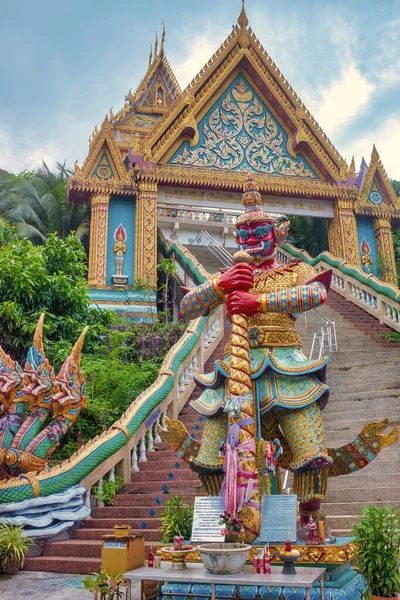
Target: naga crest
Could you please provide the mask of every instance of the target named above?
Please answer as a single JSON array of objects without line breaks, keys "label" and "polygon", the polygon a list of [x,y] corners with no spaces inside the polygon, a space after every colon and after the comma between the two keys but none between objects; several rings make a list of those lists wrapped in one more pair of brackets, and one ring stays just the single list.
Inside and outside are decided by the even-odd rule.
[{"label": "naga crest", "polygon": [[24,393],[30,397],[30,404],[35,407],[41,406],[45,398],[51,395],[54,388],[55,378],[54,371],[45,355],[43,344],[43,328],[44,312],[40,316],[35,332],[32,346],[29,348],[25,365],[24,372],[28,382],[24,389]]},{"label": "naga crest", "polygon": [[0,346],[0,404],[3,405],[3,410],[7,410],[10,404],[14,399],[17,393],[24,387],[26,380],[22,369],[19,364],[3,351],[3,350]]},{"label": "naga crest", "polygon": [[55,389],[56,393],[52,396],[52,409],[55,417],[62,415],[74,422],[78,416],[81,408],[86,408],[86,398],[85,394],[86,388],[84,377],[80,368],[81,351],[88,328],[86,325],[76,342],[71,353],[65,360],[55,380]]}]

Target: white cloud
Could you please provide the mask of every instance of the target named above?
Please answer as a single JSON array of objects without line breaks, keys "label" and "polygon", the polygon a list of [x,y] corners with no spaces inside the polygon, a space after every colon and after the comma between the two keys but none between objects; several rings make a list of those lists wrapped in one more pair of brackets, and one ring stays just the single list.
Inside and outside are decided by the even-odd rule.
[{"label": "white cloud", "polygon": [[364,156],[368,164],[374,143],[382,161],[384,167],[389,177],[400,181],[400,118],[389,118],[377,129],[369,132],[363,137],[349,143],[343,152],[349,163],[353,154],[356,159],[357,169],[361,161],[361,157]]},{"label": "white cloud", "polygon": [[205,65],[213,55],[221,44],[227,35],[226,27],[218,28],[214,26],[206,26],[201,34],[193,37],[184,34],[180,41],[183,49],[178,56],[173,56],[171,62],[173,66],[173,70],[183,90]]},{"label": "white cloud", "polygon": [[318,98],[314,97],[310,99],[309,104],[314,116],[328,135],[335,133],[361,114],[368,106],[376,90],[376,86],[367,80],[365,76],[357,69],[355,65],[346,63],[342,65],[340,74],[338,78],[330,83],[326,88],[319,90]]}]

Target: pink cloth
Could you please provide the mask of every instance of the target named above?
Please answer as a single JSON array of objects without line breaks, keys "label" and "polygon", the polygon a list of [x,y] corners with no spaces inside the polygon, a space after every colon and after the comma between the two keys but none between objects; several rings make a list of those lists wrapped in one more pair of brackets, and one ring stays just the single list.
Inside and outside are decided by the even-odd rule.
[{"label": "pink cloth", "polygon": [[[242,471],[241,466],[241,461],[238,452],[240,451],[255,452],[255,444],[254,439],[241,443],[234,447],[229,444],[226,445],[225,468],[225,479],[223,488],[225,504],[225,511],[233,517],[237,516],[238,511],[240,511],[244,504],[249,501],[252,493],[257,483],[257,476],[247,471]],[[241,474],[248,479],[247,485],[238,484],[238,478]]]}]

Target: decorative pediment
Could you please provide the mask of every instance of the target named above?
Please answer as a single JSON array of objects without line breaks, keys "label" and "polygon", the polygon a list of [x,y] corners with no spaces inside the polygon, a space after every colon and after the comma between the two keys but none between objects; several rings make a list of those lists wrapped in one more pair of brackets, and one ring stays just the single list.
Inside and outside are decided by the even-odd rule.
[{"label": "decorative pediment", "polygon": [[377,216],[393,216],[400,212],[400,200],[396,195],[391,182],[387,175],[375,146],[373,146],[370,163],[367,169],[364,168],[363,178],[359,195],[355,208],[356,213]]},{"label": "decorative pediment", "polygon": [[123,189],[131,188],[125,193],[134,193],[135,189],[132,185],[132,180],[131,175],[126,169],[121,152],[116,143],[109,119],[106,117],[103,122],[100,130],[96,127],[92,135],[89,139],[89,153],[81,169],[76,162],[74,166],[75,170],[74,174],[70,182],[70,189],[75,191],[78,195],[81,192],[105,192],[114,193]]},{"label": "decorative pediment", "polygon": [[199,122],[194,140],[183,142],[168,161],[169,164],[235,170],[245,170],[272,175],[292,176],[317,179],[318,175],[302,154],[292,152],[287,133],[243,74],[239,73]]},{"label": "decorative pediment", "polygon": [[[265,165],[266,172],[280,174],[280,170],[285,170],[297,178],[304,167],[303,176],[331,183],[344,182],[349,174],[347,165],[265,51],[249,26],[245,13],[241,13],[237,24],[223,44],[196,77],[175,101],[166,115],[162,117],[145,143],[144,149],[147,160],[156,161],[160,164],[182,165],[199,159],[202,166],[207,163],[219,170],[232,159],[236,169],[245,168],[245,160],[239,160],[243,149],[246,156],[246,147],[236,139],[233,145],[237,150],[232,151],[231,134],[238,123],[244,120],[244,111],[250,108],[254,113],[251,124],[252,137],[247,133],[251,145],[259,135],[260,153],[268,149]],[[239,83],[238,75],[248,88],[249,100],[242,102],[234,99],[232,82]],[[262,158],[256,156],[255,146],[250,167],[262,168]],[[221,156],[226,152],[226,160],[217,159],[215,146],[219,148]],[[199,149],[204,146],[203,156]],[[218,119],[221,126],[219,131],[217,123]],[[213,131],[211,124],[218,129]]]}]

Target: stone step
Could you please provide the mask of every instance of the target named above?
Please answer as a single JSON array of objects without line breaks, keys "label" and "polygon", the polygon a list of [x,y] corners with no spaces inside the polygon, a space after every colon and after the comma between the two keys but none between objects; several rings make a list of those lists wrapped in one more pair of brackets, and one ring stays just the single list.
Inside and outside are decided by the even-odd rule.
[{"label": "stone step", "polygon": [[343,488],[345,489],[333,489],[328,487],[328,498],[330,503],[341,502],[345,496],[348,500],[349,511],[353,514],[352,508],[353,504],[358,504],[352,501],[353,498],[362,500],[370,503],[393,502],[399,502],[399,491],[397,487],[381,487],[377,488],[371,487],[366,489],[364,486],[357,486],[354,485]]},{"label": "stone step", "polygon": [[[140,519],[129,517],[125,515],[120,518],[118,513],[121,509],[117,506],[114,513],[104,518],[94,518],[90,517],[82,521],[82,529],[95,529],[114,528],[115,524],[120,524],[122,518],[123,520],[123,524],[131,526],[133,530],[150,529],[154,530],[159,528],[161,524],[160,518],[153,518],[149,517],[145,519]],[[108,507],[108,510],[112,511],[112,507]]]},{"label": "stone step", "polygon": [[102,540],[67,540],[65,541],[53,542],[45,543],[43,549],[43,556],[54,556],[72,557],[93,558],[101,559]]},{"label": "stone step", "polygon": [[134,472],[132,475],[132,483],[136,484],[147,483],[154,483],[162,481],[164,483],[171,481],[177,482],[186,481],[198,481],[198,476],[193,471],[189,470],[182,471],[176,468],[164,469],[156,471],[154,469],[150,472]]},{"label": "stone step", "polygon": [[83,561],[81,557],[40,556],[38,557],[27,558],[24,565],[24,570],[29,571],[52,572],[74,574],[88,574],[94,572],[99,572],[101,566],[101,562],[99,558],[90,558],[86,557]]},{"label": "stone step", "polygon": [[354,487],[368,489],[368,487],[382,486],[389,481],[392,486],[400,488],[400,461],[381,461],[378,456],[373,463],[361,470],[353,474],[329,478],[328,489],[329,494],[333,489],[349,490]]},{"label": "stone step", "polygon": [[168,492],[172,495],[176,493],[193,493],[194,489],[200,491],[201,485],[199,479],[194,479],[189,481],[180,480],[176,481],[172,480],[151,482],[131,483],[125,484],[122,490],[125,493],[130,493],[155,494],[153,493],[162,494]]},{"label": "stone step", "polygon": [[[344,422],[337,418],[329,418],[324,415],[324,419],[326,434],[332,437],[337,434],[340,436],[346,434],[353,436],[357,436],[364,426],[371,422],[373,418],[372,415],[365,419],[353,419]],[[385,416],[388,420],[388,428],[400,425],[400,409],[393,415],[385,413]]]},{"label": "stone step", "polygon": [[[157,494],[137,494],[119,493],[114,498],[114,506],[133,506],[147,509],[156,508],[157,506],[161,506],[167,502],[175,494],[163,494],[165,493]],[[200,494],[190,493],[186,493],[181,490],[179,494],[184,501],[191,504],[194,503],[195,496]]]},{"label": "stone step", "polygon": [[372,501],[367,500],[363,501],[356,501],[352,502],[350,507],[349,502],[338,502],[334,503],[329,501],[322,503],[322,511],[328,515],[346,515],[350,513],[356,515],[360,515],[362,511],[363,506],[367,506],[374,505],[382,507],[395,507],[399,505],[399,501]]},{"label": "stone step", "polygon": [[[86,528],[80,528],[74,532],[74,539],[81,540],[101,540],[102,536],[108,534],[114,535],[114,531],[113,529],[115,522],[111,529],[110,525],[108,528],[105,527],[101,529],[93,528],[92,529]],[[145,541],[152,542],[161,540],[162,535],[159,529],[152,530],[147,528],[145,529],[132,530],[132,534],[140,535],[144,537]],[[124,524],[126,524],[124,520]]]},{"label": "stone step", "polygon": [[156,505],[148,507],[125,506],[117,505],[119,506],[95,507],[92,511],[91,516],[93,520],[101,519],[114,519],[115,523],[120,521],[122,519],[136,519],[140,523],[135,527],[139,527],[142,522],[158,518],[161,511],[160,507]]},{"label": "stone step", "polygon": [[[164,451],[157,456],[158,460],[156,461],[152,461],[142,462],[138,463],[139,471],[145,473],[154,472],[155,468],[163,470],[177,470],[176,464],[179,464],[179,471],[190,471],[190,467],[189,464],[183,461],[177,460],[177,456],[175,453],[175,460],[164,459]],[[136,472],[132,472],[132,476],[134,476]]]}]

